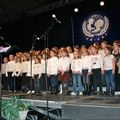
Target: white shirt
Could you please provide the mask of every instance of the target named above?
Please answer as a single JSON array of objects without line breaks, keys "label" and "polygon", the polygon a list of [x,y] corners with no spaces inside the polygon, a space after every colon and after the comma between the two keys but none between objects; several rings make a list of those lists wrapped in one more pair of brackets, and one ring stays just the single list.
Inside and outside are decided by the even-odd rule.
[{"label": "white shirt", "polygon": [[1,67],[1,74],[6,74],[6,67],[7,63],[3,63]]},{"label": "white shirt", "polygon": [[39,75],[40,78],[41,74],[41,64],[39,63],[37,64],[33,64],[33,75]]},{"label": "white shirt", "polygon": [[81,74],[82,70],[82,64],[81,59],[73,59],[71,63],[71,68],[72,72],[80,72]]},{"label": "white shirt", "polygon": [[92,68],[92,69],[96,69],[101,68],[103,71],[103,62],[102,57],[98,54],[96,55],[91,55]]},{"label": "white shirt", "polygon": [[112,62],[114,58],[114,55],[110,54],[112,55],[105,56],[104,61],[104,70],[112,70],[113,68],[113,63]]},{"label": "white shirt", "polygon": [[32,60],[32,67],[31,65],[31,61],[28,61],[28,69],[26,77],[27,76],[33,76],[33,68],[34,60]]},{"label": "white shirt", "polygon": [[58,67],[59,71],[65,71],[63,72],[68,71],[69,71],[70,67],[70,59],[67,57],[61,57],[58,62]]},{"label": "white shirt", "polygon": [[100,49],[98,52],[99,56],[100,54],[102,58],[103,61],[106,55],[105,54],[105,53],[104,49]]},{"label": "white shirt", "polygon": [[[41,73],[45,74],[46,71],[47,73],[47,64],[48,60],[46,60],[46,65],[45,64],[45,60],[43,59],[41,59]],[[46,67],[46,70],[45,68]]]},{"label": "white shirt", "polygon": [[49,75],[57,75],[58,73],[58,58],[57,57],[53,57],[49,59],[48,58],[47,70]]},{"label": "white shirt", "polygon": [[22,61],[22,73],[27,73],[28,71],[28,66],[29,62],[28,61],[24,61],[23,63]]},{"label": "white shirt", "polygon": [[120,75],[120,57],[117,64],[118,68],[118,72]]},{"label": "white shirt", "polygon": [[[22,63],[15,63],[14,72],[13,71],[13,76],[16,75],[14,76],[18,75],[19,76],[22,72]],[[18,72],[18,74],[15,73]]]},{"label": "white shirt", "polygon": [[92,66],[91,57],[89,56],[82,56],[81,58],[82,66],[82,70],[88,69],[88,72],[91,72]]},{"label": "white shirt", "polygon": [[74,57],[73,53],[69,53],[70,62],[73,62],[71,61],[75,58]]},{"label": "white shirt", "polygon": [[15,61],[9,61],[6,66],[6,76],[8,76],[8,72],[14,72],[15,66]]}]

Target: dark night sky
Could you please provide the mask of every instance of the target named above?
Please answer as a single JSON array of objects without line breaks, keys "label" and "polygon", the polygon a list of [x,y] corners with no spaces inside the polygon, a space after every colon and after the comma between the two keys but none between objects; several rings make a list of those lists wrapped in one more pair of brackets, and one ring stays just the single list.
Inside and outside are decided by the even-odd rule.
[{"label": "dark night sky", "polygon": [[[36,16],[28,17],[24,17],[24,19],[12,22],[13,23],[8,23],[3,25],[1,31],[1,36],[3,36],[7,42],[11,45],[15,45],[15,46],[19,47],[19,50],[30,50],[32,45],[33,39],[34,41],[33,34],[39,35],[40,37],[42,33],[46,31],[49,26],[51,26],[52,21],[51,18],[51,14],[54,13],[55,13],[59,20],[61,20],[62,24],[57,24],[54,20],[54,24],[53,28],[49,31],[48,43],[48,47],[59,46],[57,47],[71,45],[72,47],[73,42],[72,38],[71,25],[71,17],[73,17],[74,21],[75,44],[89,44],[91,43],[86,43],[86,39],[85,41],[84,38],[81,32],[81,25],[85,17],[93,13],[102,13],[106,15],[109,19],[110,23],[110,27],[109,29],[108,36],[105,38],[109,41],[112,42],[113,40],[120,39],[120,5],[119,1],[115,3],[115,0],[113,3],[113,0],[106,0],[105,2],[105,6],[103,7],[99,6],[99,2],[96,2],[89,0],[83,2],[79,5],[68,6],[63,8],[53,10],[46,13],[43,13]],[[38,41],[36,41],[35,48],[36,49],[43,49],[44,47],[44,40],[42,39]],[[73,11],[74,7],[79,7],[79,13],[76,13],[76,15]]]}]

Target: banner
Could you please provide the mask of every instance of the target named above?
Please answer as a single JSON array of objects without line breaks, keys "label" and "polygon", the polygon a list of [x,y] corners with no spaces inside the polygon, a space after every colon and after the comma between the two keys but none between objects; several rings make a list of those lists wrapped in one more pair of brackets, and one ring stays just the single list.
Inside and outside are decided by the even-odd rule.
[{"label": "banner", "polygon": [[[111,13],[112,15],[103,13],[101,12],[91,12],[93,13],[81,14],[73,16],[74,35],[74,39],[75,43],[73,44],[77,45],[81,45],[79,44],[83,45],[83,44],[88,46],[94,43],[95,42],[99,42],[103,40],[107,40],[108,42],[112,43],[112,40],[113,41],[120,38],[120,33],[118,36],[117,34],[118,32],[115,33],[116,28],[115,28],[117,24],[119,17],[118,19],[114,19],[118,17],[113,14],[113,12]],[[114,16],[115,16],[114,18],[113,16]],[[113,18],[112,20],[112,16]],[[117,28],[118,30],[118,27]],[[120,28],[119,29],[120,31]]]}]

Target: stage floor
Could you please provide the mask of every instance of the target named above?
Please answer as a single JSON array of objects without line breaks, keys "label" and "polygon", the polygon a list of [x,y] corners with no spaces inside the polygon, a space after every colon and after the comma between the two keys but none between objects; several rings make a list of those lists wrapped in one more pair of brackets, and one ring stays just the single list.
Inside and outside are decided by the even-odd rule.
[{"label": "stage floor", "polygon": [[19,93],[11,93],[7,91],[3,91],[2,96],[4,98],[9,98],[14,95],[16,96],[20,96],[20,98],[25,100],[37,102],[41,101],[44,102],[47,100],[51,102],[60,103],[60,105],[67,103],[67,104],[86,105],[94,105],[105,106],[109,106],[120,107],[120,96],[113,96],[115,97],[109,96],[101,96],[97,95],[91,96],[80,96],[64,95],[51,95],[48,93],[47,95],[45,94],[42,96],[38,94],[29,94],[21,92]]},{"label": "stage floor", "polygon": [[[7,91],[3,91],[2,95],[2,99],[9,99],[12,95],[19,96],[21,99],[21,101],[30,102],[30,107],[28,108],[38,112],[38,110],[40,114],[42,114],[46,115],[46,110],[43,110],[47,108],[54,111],[55,109],[57,114],[59,110],[60,112],[60,113],[57,117],[56,114],[50,112],[49,114],[56,120],[64,120],[62,119],[69,120],[103,120],[100,118],[104,118],[104,120],[108,120],[109,117],[109,120],[119,120],[120,116],[119,114],[120,112],[120,97],[119,95],[112,97],[114,96],[101,96],[97,95],[87,96],[83,96],[61,95],[50,95],[48,92],[47,96],[45,93],[42,97],[38,94],[29,94],[21,92],[19,93],[11,93]],[[58,119],[55,118],[60,118]]]},{"label": "stage floor", "polygon": [[[35,94],[19,93],[11,93],[7,91],[3,91],[2,97],[3,101],[4,99],[8,99],[12,96],[19,96],[21,100],[22,101],[29,102],[30,105],[29,110],[31,110],[31,109],[37,112],[41,115],[41,114],[46,115],[46,108],[49,108],[51,112],[49,114],[51,118],[56,118],[53,120],[64,120],[62,119],[69,120],[108,120],[119,120],[120,116],[120,97],[119,95],[112,97],[114,96],[101,96],[97,95],[87,96],[82,96],[76,95],[78,96],[66,95],[50,95],[48,92],[47,96],[45,93],[43,96],[38,95],[40,94]],[[54,110],[56,111],[54,114]],[[60,114],[55,114],[58,113]],[[58,112],[59,111],[61,112]]]}]

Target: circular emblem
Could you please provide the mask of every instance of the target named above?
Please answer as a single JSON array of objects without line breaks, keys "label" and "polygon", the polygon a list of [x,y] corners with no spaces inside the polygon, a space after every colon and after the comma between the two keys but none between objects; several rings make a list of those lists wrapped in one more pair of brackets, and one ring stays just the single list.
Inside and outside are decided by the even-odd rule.
[{"label": "circular emblem", "polygon": [[86,37],[86,40],[91,39],[89,40],[93,40],[97,38],[97,40],[100,40],[100,38],[104,38],[105,35],[108,35],[106,33],[109,27],[109,21],[107,17],[106,16],[98,15],[100,14],[95,14],[91,16],[89,18],[83,22],[82,28],[83,32]]}]

